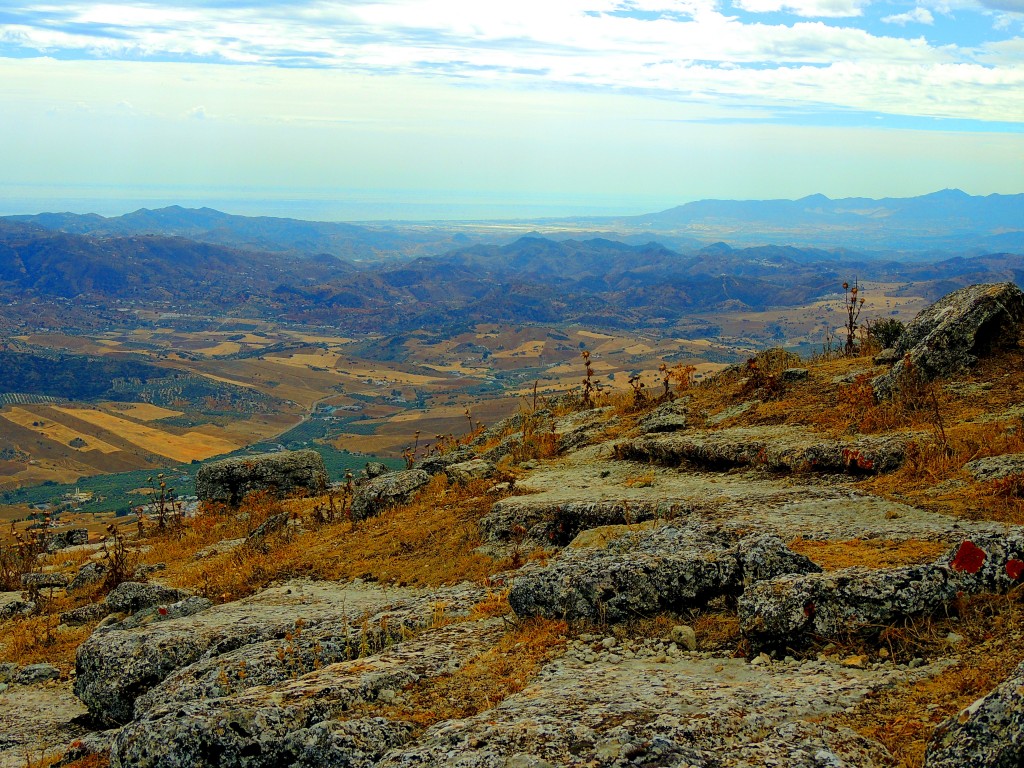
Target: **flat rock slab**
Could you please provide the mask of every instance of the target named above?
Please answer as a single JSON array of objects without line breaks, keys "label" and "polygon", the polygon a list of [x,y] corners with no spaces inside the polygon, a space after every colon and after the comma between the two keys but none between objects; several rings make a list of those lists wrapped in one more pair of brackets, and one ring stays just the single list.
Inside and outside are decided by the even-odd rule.
[{"label": "flat rock slab", "polygon": [[[383,697],[390,699],[418,680],[452,673],[470,659],[493,646],[505,632],[501,619],[452,625],[428,631],[374,656],[338,663],[271,685],[252,688],[231,696],[157,706],[126,727],[115,738],[111,755],[113,768],[157,768],[161,766],[188,766],[192,768],[244,768],[326,764],[325,756],[317,751],[324,738],[312,729],[322,729],[358,705],[372,703]],[[404,724],[375,717],[362,725],[363,752],[379,757],[388,748],[409,738],[411,729]],[[373,765],[375,761],[331,762],[335,765]]]},{"label": "flat rock slab", "polygon": [[903,463],[907,438],[899,435],[865,436],[849,440],[839,440],[826,438],[809,429],[792,426],[740,427],[720,430],[647,436],[618,443],[618,449],[625,458],[674,466],[687,462],[708,467],[754,466],[776,471],[799,472],[837,472],[870,473],[893,471]]},{"label": "flat rock slab", "polygon": [[[545,546],[563,546],[583,530],[604,525],[633,524],[649,520],[675,521],[697,519],[729,527],[776,534],[787,540],[797,537],[839,541],[855,537],[900,539],[917,538],[953,541],[970,532],[998,534],[1006,528],[994,523],[967,521],[861,493],[847,485],[847,478],[814,474],[780,475],[753,470],[733,470],[727,473],[686,471],[636,462],[609,460],[609,451],[591,447],[565,458],[558,464],[544,464],[516,485],[526,493],[497,501],[480,523],[484,540],[498,545],[520,540]],[[645,477],[644,486],[632,483],[637,477]]]},{"label": "flat rock slab", "polygon": [[378,612],[393,602],[419,594],[415,590],[383,587],[368,584],[352,585],[298,580],[267,589],[251,597],[188,616],[124,630],[97,630],[78,649],[75,691],[96,717],[115,722],[126,722],[132,718],[135,699],[158,684],[175,670],[193,663],[206,655],[215,656],[249,644],[280,636],[293,629],[297,619],[308,621]]},{"label": "flat rock slab", "polygon": [[0,768],[25,768],[27,753],[38,759],[40,752],[48,754],[57,750],[87,732],[86,728],[71,721],[86,714],[86,708],[73,693],[71,682],[26,686],[11,686],[0,695]]},{"label": "flat rock slab", "polygon": [[685,657],[675,661],[634,660],[587,664],[561,659],[547,665],[533,684],[492,709],[471,718],[444,722],[430,728],[413,744],[393,750],[379,764],[380,768],[430,767],[475,768],[562,766],[697,766],[701,768],[762,768],[767,765],[806,768],[826,766],[888,767],[893,764],[885,748],[850,731],[819,724],[816,720],[861,702],[871,691],[921,678],[936,670],[899,671],[893,668],[852,670],[827,662],[777,663],[758,667],[739,659]]}]

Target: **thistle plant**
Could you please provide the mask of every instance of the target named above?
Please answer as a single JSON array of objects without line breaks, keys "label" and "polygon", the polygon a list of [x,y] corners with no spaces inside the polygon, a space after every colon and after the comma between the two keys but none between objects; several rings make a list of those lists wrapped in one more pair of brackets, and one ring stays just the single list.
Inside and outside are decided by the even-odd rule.
[{"label": "thistle plant", "polygon": [[844,296],[844,307],[847,316],[845,327],[847,337],[844,351],[847,356],[855,356],[857,347],[856,340],[856,334],[859,327],[859,318],[865,301],[864,297],[859,297],[859,284],[855,277],[852,287],[848,282],[843,282]]}]

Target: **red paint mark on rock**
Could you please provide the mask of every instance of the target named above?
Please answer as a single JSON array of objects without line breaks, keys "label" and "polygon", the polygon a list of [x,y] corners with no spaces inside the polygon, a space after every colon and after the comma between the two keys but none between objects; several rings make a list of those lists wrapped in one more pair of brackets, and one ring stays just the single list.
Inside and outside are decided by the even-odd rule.
[{"label": "red paint mark on rock", "polygon": [[1005,568],[1008,576],[1014,580],[1018,580],[1024,573],[1024,561],[1017,559],[1011,559],[1006,562]]},{"label": "red paint mark on rock", "polygon": [[985,552],[970,541],[963,541],[950,565],[954,570],[961,571],[971,574],[976,574],[981,568],[986,557]]},{"label": "red paint mark on rock", "polygon": [[165,616],[169,613],[166,607],[159,607],[158,612],[161,616]]}]

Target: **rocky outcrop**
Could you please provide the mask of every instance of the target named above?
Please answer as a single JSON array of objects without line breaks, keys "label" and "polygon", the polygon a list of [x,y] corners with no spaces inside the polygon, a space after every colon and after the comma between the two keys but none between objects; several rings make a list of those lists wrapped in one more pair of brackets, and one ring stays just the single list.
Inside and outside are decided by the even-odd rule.
[{"label": "rocky outcrop", "polygon": [[416,462],[413,469],[421,470],[430,475],[438,474],[445,471],[445,468],[452,465],[473,460],[477,456],[472,450],[463,448],[440,454],[429,455]]},{"label": "rocky outcrop", "polygon": [[[373,718],[347,720],[345,725],[334,720],[341,714],[385,696],[390,697],[419,680],[453,672],[470,659],[493,645],[503,633],[500,620],[481,623],[456,624],[430,631],[373,656],[326,666],[273,686],[252,687],[234,695],[154,707],[121,731],[111,749],[113,767],[193,766],[197,768],[243,768],[304,765],[373,765],[387,749],[407,740],[412,729],[405,723]],[[344,745],[356,746],[364,761],[345,762]],[[328,762],[332,749],[343,762]]]},{"label": "rocky outcrop", "polygon": [[925,768],[1016,768],[1024,764],[1024,697],[1020,694],[1024,686],[1024,664],[1021,664],[995,689],[937,727],[928,744],[925,759]]},{"label": "rocky outcrop", "polygon": [[741,630],[756,651],[762,648],[800,648],[814,638],[836,638],[868,630],[875,631],[907,617],[937,613],[956,598],[960,583],[953,572],[941,566],[931,565],[895,569],[873,570],[859,567],[826,573],[804,575],[792,574],[753,584],[740,595],[738,603]]},{"label": "rocky outcrop", "polygon": [[662,404],[641,419],[638,424],[640,431],[645,434],[680,431],[687,427],[687,412],[686,403],[679,401],[673,401]]},{"label": "rocky outcrop", "polygon": [[[126,622],[100,628],[82,643],[77,652],[75,691],[97,720],[125,724],[135,715],[136,700],[187,666],[202,661],[205,666],[195,667],[193,678],[179,677],[169,683],[162,695],[169,701],[175,700],[174,689],[214,692],[224,669],[237,669],[237,661],[249,659],[253,665],[253,680],[257,679],[257,659],[262,658],[259,643],[281,639],[296,630],[296,621],[306,622],[308,638],[320,637],[310,627],[323,623],[324,636],[344,636],[355,627],[362,627],[362,619],[376,617],[400,631],[405,621],[398,619],[388,622],[386,618],[400,612],[402,606],[422,624],[431,620],[438,601],[449,597],[451,614],[456,615],[483,596],[483,588],[443,591],[428,600],[415,591],[356,585],[336,585],[298,581],[264,590],[257,595],[212,609],[189,613],[183,609],[195,605],[195,597],[178,604],[183,610],[180,615],[174,606],[156,606],[156,616],[142,612]],[[263,649],[275,659],[277,674],[291,676],[287,658],[276,659],[280,646]],[[305,663],[301,654],[290,658],[294,663]],[[237,659],[226,655],[243,648]],[[166,608],[166,616],[159,613],[160,607]],[[197,680],[194,685],[185,683],[187,679]],[[309,663],[314,664],[311,647]]]},{"label": "rocky outcrop", "polygon": [[384,650],[400,640],[407,639],[434,623],[441,604],[446,617],[461,617],[467,615],[484,594],[481,588],[465,584],[438,590],[431,594],[405,599],[378,612],[356,617],[345,614],[312,622],[300,619],[289,629],[290,641],[275,637],[245,644],[213,655],[208,653],[201,659],[168,675],[161,683],[135,701],[137,716],[159,705],[235,694],[253,687],[275,685],[310,671]]},{"label": "rocky outcrop", "polygon": [[107,570],[106,566],[101,563],[95,562],[88,562],[81,567],[75,576],[67,586],[67,591],[76,591],[101,581],[105,578]]},{"label": "rocky outcrop", "polygon": [[811,638],[836,637],[874,631],[908,618],[942,613],[962,594],[999,593],[1006,592],[1024,580],[1024,532],[1016,530],[1004,535],[983,535],[964,540],[933,564],[873,570],[860,567],[848,568],[826,573],[802,575],[790,574],[757,583],[745,590],[738,601],[741,630],[755,648],[795,648],[805,645]]},{"label": "rocky outcrop", "polygon": [[266,491],[282,496],[303,492],[313,494],[323,493],[329,483],[322,457],[312,449],[298,451],[274,453],[228,459],[207,464],[199,469],[195,480],[196,493],[200,500],[238,505],[247,494],[257,491]]},{"label": "rocky outcrop", "polygon": [[541,546],[565,546],[582,531],[601,526],[638,523],[660,518],[667,519],[689,512],[687,505],[671,504],[654,499],[646,501],[606,500],[598,501],[567,501],[557,504],[537,502],[528,495],[521,497],[510,497],[494,504],[490,512],[481,519],[479,525],[484,539],[492,543],[527,542]]},{"label": "rocky outcrop", "polygon": [[864,436],[851,440],[826,439],[808,429],[797,427],[752,427],[642,437],[617,444],[617,453],[624,458],[673,466],[688,462],[707,467],[753,466],[778,471],[798,472],[803,471],[872,473],[893,471],[903,463],[907,439],[899,435]]},{"label": "rocky outcrop", "polygon": [[449,465],[443,470],[450,481],[457,483],[466,483],[476,479],[483,479],[492,476],[495,470],[495,465],[491,462],[480,458]]},{"label": "rocky outcrop", "polygon": [[124,582],[112,590],[105,598],[105,602],[111,611],[119,613],[134,613],[143,609],[164,604],[175,603],[192,595],[188,591],[145,582]]},{"label": "rocky outcrop", "polygon": [[973,285],[950,293],[924,310],[908,325],[894,349],[894,355],[898,360],[889,371],[873,381],[874,394],[880,399],[889,398],[899,386],[902,378],[910,375],[925,381],[948,377],[974,363],[994,347],[1014,345],[1020,335],[1020,326],[1024,321],[1024,293],[1015,284],[1009,283]]},{"label": "rocky outcrop", "polygon": [[408,502],[417,490],[429,482],[430,477],[425,471],[417,469],[384,474],[369,481],[359,487],[354,494],[351,510],[353,520],[361,520],[375,516],[392,507]]},{"label": "rocky outcrop", "polygon": [[561,552],[556,560],[545,565],[528,564],[515,575],[508,602],[519,617],[537,616],[613,623],[640,615],[649,615],[661,610],[680,610],[719,595],[738,593],[744,584],[785,573],[809,573],[821,570],[808,559],[791,551],[775,536],[754,536],[741,539],[730,533],[707,528],[666,526],[627,534],[598,549],[571,547]]},{"label": "rocky outcrop", "polygon": [[964,468],[975,480],[982,481],[1000,480],[1013,475],[1024,475],[1024,453],[1016,453],[977,459],[966,464]]},{"label": "rocky outcrop", "polygon": [[52,533],[47,543],[47,551],[51,553],[73,546],[78,546],[88,544],[89,540],[89,534],[86,528],[65,530]]}]

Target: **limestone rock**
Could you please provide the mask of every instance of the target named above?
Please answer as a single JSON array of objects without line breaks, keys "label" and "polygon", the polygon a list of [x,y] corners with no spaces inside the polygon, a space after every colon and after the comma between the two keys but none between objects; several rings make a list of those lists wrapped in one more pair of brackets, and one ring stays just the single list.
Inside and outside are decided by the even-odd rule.
[{"label": "limestone rock", "polygon": [[897,343],[895,350],[899,358],[889,372],[875,379],[872,386],[879,399],[890,397],[910,365],[916,375],[927,381],[948,377],[973,364],[994,347],[1015,344],[1020,334],[1019,325],[1024,322],[1024,293],[1014,283],[973,285],[950,293],[921,312],[907,327]]},{"label": "limestone rock", "polygon": [[70,626],[81,626],[101,619],[110,613],[110,607],[103,603],[92,603],[67,611],[60,614],[60,623]]},{"label": "limestone rock", "polygon": [[[488,542],[499,543],[520,539],[542,546],[565,546],[582,531],[600,526],[636,523],[677,514],[679,510],[669,509],[673,505],[655,500],[629,502],[620,500],[584,501],[567,501],[555,504],[540,502],[527,496],[511,497],[497,501],[479,523],[483,538]],[[526,533],[516,535],[521,528]]]},{"label": "limestone rock", "polygon": [[68,584],[68,579],[64,574],[58,573],[40,572],[42,573],[28,573],[22,574],[21,580],[22,584],[30,590],[36,590],[56,588],[65,588]]},{"label": "limestone rock", "polygon": [[445,471],[448,466],[472,460],[476,457],[475,453],[471,450],[466,448],[462,448],[445,453],[427,456],[417,461],[413,468],[423,471],[430,475],[438,474]]},{"label": "limestone rock", "polygon": [[925,759],[925,768],[1016,768],[1024,763],[1024,697],[1020,694],[1024,683],[1024,664],[1021,664],[995,689],[937,727],[928,744]]},{"label": "limestone rock", "polygon": [[89,534],[87,529],[81,528],[60,531],[52,534],[47,544],[47,551],[52,553],[68,547],[88,544],[89,538]]},{"label": "limestone rock", "polygon": [[364,471],[367,478],[372,479],[387,473],[392,470],[386,465],[380,462],[367,462]]},{"label": "limestone rock", "polygon": [[[330,722],[357,705],[377,701],[384,691],[399,691],[420,679],[450,673],[493,644],[502,633],[501,621],[492,619],[483,626],[473,623],[455,624],[428,632],[374,656],[326,666],[273,686],[252,687],[234,695],[154,707],[123,729],[114,742],[111,754],[113,767],[149,768],[157,766],[189,766],[193,768],[249,768],[315,764],[316,750],[343,746],[347,743],[377,760],[386,750],[408,739],[409,726],[379,718],[349,722],[349,728]],[[331,765],[348,765],[344,762],[327,762]],[[370,761],[350,765],[372,765]]]},{"label": "limestone rock", "polygon": [[1003,479],[1011,475],[1024,474],[1024,453],[1016,453],[977,459],[966,464],[963,468],[979,481],[987,481]]},{"label": "limestone rock", "polygon": [[58,680],[60,677],[60,671],[53,665],[46,663],[39,663],[25,666],[21,668],[14,678],[15,682],[22,685],[30,685],[53,680]]},{"label": "limestone rock", "polygon": [[666,526],[656,529],[627,534],[610,542],[605,550],[568,548],[547,565],[528,564],[515,575],[508,602],[517,615],[616,622],[639,615],[648,615],[661,610],[677,610],[719,595],[737,593],[744,582],[746,568],[750,569],[747,579],[766,578],[795,569],[804,573],[816,571],[818,567],[805,558],[789,551],[778,537],[764,536],[738,541],[735,535],[707,528]]},{"label": "limestone rock", "polygon": [[687,409],[685,403],[678,401],[672,401],[659,406],[641,419],[638,425],[642,433],[647,434],[665,432],[673,432],[685,429],[687,425]]},{"label": "limestone rock", "polygon": [[106,566],[101,563],[95,562],[88,562],[81,567],[75,576],[67,586],[67,591],[76,591],[101,581],[105,578],[107,570]]},{"label": "limestone rock", "polygon": [[478,458],[463,462],[448,465],[444,470],[449,479],[453,482],[460,483],[466,483],[472,480],[490,477],[495,472],[495,466],[492,462]]},{"label": "limestone rock", "polygon": [[741,630],[755,649],[766,648],[801,647],[812,637],[835,637],[868,629],[872,631],[908,617],[936,613],[955,599],[961,586],[954,571],[938,565],[878,570],[857,567],[825,573],[803,575],[791,574],[756,583],[746,589],[737,601]]},{"label": "limestone rock", "polygon": [[283,638],[285,633],[294,631],[297,618],[312,623],[329,618],[355,625],[361,617],[379,612],[384,606],[414,594],[408,590],[309,582],[299,580],[266,589],[251,597],[190,615],[151,621],[132,627],[100,627],[79,646],[76,661],[75,692],[97,720],[123,724],[132,719],[136,699],[159,684],[174,672],[203,658],[212,659],[240,648],[274,638]]},{"label": "limestone rock", "polygon": [[200,468],[195,479],[196,494],[203,501],[221,502],[237,506],[247,494],[256,491],[268,491],[280,496],[293,494],[300,491],[314,494],[323,492],[327,488],[328,478],[322,457],[315,451],[307,449],[299,451],[271,453],[253,456],[228,459],[207,464]]},{"label": "limestone rock", "polygon": [[0,594],[0,619],[6,619],[21,615],[30,615],[35,608],[35,603],[24,599],[23,593],[19,592],[4,592]]},{"label": "limestone rock", "polygon": [[685,461],[708,467],[753,466],[779,471],[867,472],[885,472],[895,470],[903,463],[907,438],[899,435],[864,436],[851,440],[826,439],[803,427],[748,427],[704,432],[678,433],[643,437],[619,444],[619,454],[625,458],[676,466]]},{"label": "limestone rock", "polygon": [[419,488],[429,482],[430,476],[424,470],[415,469],[389,473],[375,478],[360,486],[355,493],[351,509],[353,520],[362,520],[379,514],[389,508],[408,502]]},{"label": "limestone rock", "polygon": [[149,607],[177,602],[191,596],[191,593],[185,590],[171,588],[156,584],[137,582],[123,582],[110,592],[105,599],[105,603],[113,612],[130,614]]}]

